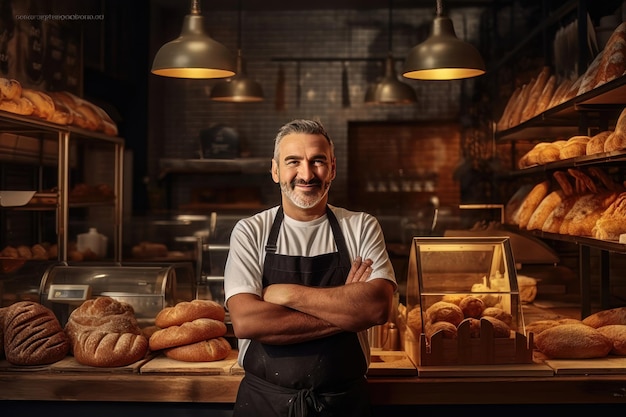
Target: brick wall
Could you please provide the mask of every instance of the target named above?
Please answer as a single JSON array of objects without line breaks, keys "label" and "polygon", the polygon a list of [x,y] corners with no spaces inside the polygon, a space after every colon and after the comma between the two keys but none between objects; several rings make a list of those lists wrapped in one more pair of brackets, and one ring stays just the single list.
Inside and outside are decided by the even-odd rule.
[{"label": "brick wall", "polygon": [[[199,149],[199,131],[214,124],[223,124],[235,127],[239,132],[247,156],[271,158],[275,133],[282,124],[294,118],[318,118],[325,124],[336,144],[338,174],[330,197],[335,204],[348,205],[348,124],[354,121],[382,121],[413,122],[439,120],[458,120],[462,111],[462,94],[471,95],[475,80],[438,82],[401,79],[417,91],[418,103],[412,106],[365,106],[363,99],[368,85],[383,75],[383,67],[389,44],[388,10],[249,11],[242,14],[242,52],[247,64],[248,75],[262,83],[266,100],[260,103],[223,103],[210,101],[208,94],[216,80],[175,80],[152,76],[150,82],[150,116],[149,146],[150,180],[158,187],[158,162],[160,158],[197,158]],[[392,53],[396,59],[396,70],[400,75],[403,60],[413,46],[426,39],[434,12],[430,9],[402,9],[393,11]],[[205,15],[211,36],[236,52],[237,12],[221,11]],[[481,9],[454,9],[448,14],[454,22],[457,35],[471,41],[477,38]],[[209,186],[218,182],[214,176],[190,179],[180,178],[173,189],[172,206],[176,207],[188,201],[195,185],[201,182]],[[178,35],[182,19],[166,19],[161,15],[164,24],[154,42],[155,51],[164,42]],[[254,180],[262,190],[268,205],[278,203],[278,192],[268,173],[266,178]],[[277,84],[281,70],[284,76],[284,107],[277,110]],[[346,73],[347,79],[349,106],[344,106],[342,98],[342,76]],[[460,150],[456,145],[446,150],[454,161]],[[246,178],[232,179],[241,184]]]}]

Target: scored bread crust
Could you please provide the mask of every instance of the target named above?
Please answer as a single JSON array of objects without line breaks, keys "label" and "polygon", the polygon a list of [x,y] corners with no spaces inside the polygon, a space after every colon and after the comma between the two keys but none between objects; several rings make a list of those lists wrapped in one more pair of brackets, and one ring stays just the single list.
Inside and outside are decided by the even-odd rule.
[{"label": "scored bread crust", "polygon": [[71,352],[79,364],[100,367],[109,367],[129,365],[144,357],[148,350],[148,341],[142,333],[135,316],[132,305],[104,296],[85,301],[76,309],[72,312],[65,327],[65,331],[71,342]]},{"label": "scored bread crust", "polygon": [[176,326],[201,318],[207,318],[222,321],[225,319],[225,308],[220,304],[211,300],[193,300],[180,302],[173,306],[162,309],[157,315],[155,319],[155,324],[157,327],[164,328],[171,326]]},{"label": "scored bread crust", "polygon": [[181,361],[192,362],[208,362],[221,360],[227,357],[231,350],[230,343],[223,336],[211,339],[202,341],[186,345],[170,348],[164,350],[164,354],[169,358]]},{"label": "scored bread crust", "polygon": [[29,301],[23,301],[12,304],[4,310],[4,348],[7,361],[14,365],[42,365],[54,363],[64,358],[70,350],[70,342],[58,320],[52,311],[41,304]]},{"label": "scored bread crust", "polygon": [[596,328],[602,327],[607,325],[622,324],[626,324],[626,307],[617,307],[617,308],[602,310],[588,316],[582,320],[583,324]]},{"label": "scored bread crust", "polygon": [[608,338],[593,327],[583,324],[563,324],[546,329],[534,337],[535,346],[544,354],[550,358],[573,359],[583,359],[604,357],[608,355],[612,348],[612,344],[609,338]]},{"label": "scored bread crust", "polygon": [[205,318],[201,318],[192,321],[183,323],[179,326],[172,326],[160,329],[154,332],[149,340],[149,346],[150,350],[155,351],[173,347],[185,345],[226,335],[227,328],[223,321]]}]

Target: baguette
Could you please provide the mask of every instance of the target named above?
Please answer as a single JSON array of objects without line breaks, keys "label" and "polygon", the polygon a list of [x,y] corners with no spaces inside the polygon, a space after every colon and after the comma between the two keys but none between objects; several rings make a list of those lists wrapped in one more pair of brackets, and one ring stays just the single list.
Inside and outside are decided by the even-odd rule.
[{"label": "baguette", "polygon": [[225,335],[227,330],[225,323],[222,321],[205,318],[201,318],[192,321],[183,323],[179,326],[172,326],[155,331],[149,339],[149,348],[153,351],[190,344],[214,338],[220,337]]},{"label": "baguette", "polygon": [[215,338],[181,346],[165,349],[164,353],[166,357],[176,360],[190,362],[208,362],[221,360],[227,357],[231,350],[230,343],[222,337]]},{"label": "baguette", "polygon": [[155,325],[161,328],[181,325],[186,322],[190,322],[200,318],[207,318],[222,321],[225,319],[225,310],[223,306],[215,301],[207,300],[194,300],[179,302],[174,306],[165,308],[158,313],[155,319]]}]

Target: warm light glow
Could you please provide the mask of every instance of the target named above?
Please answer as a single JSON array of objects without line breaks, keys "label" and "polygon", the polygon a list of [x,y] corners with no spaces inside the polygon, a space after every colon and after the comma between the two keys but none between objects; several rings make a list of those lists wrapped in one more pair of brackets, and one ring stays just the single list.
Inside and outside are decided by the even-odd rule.
[{"label": "warm light glow", "polygon": [[428,69],[412,71],[408,72],[402,75],[407,78],[425,80],[451,80],[469,78],[479,76],[485,73],[485,70],[466,68],[437,68],[435,69]]},{"label": "warm light glow", "polygon": [[224,78],[232,76],[236,74],[232,71],[204,68],[163,68],[165,69],[152,70],[152,73],[162,76],[180,78],[204,79],[213,78]]}]

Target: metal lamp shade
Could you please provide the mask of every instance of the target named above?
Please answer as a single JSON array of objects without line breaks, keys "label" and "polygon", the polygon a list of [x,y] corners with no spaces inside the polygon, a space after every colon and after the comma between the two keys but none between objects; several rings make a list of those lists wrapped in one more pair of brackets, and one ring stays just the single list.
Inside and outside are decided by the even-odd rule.
[{"label": "metal lamp shade", "polygon": [[226,102],[259,102],[264,100],[264,94],[261,85],[257,82],[247,77],[246,72],[244,68],[240,50],[237,59],[237,75],[230,79],[221,81],[214,86],[211,91],[211,100]]},{"label": "metal lamp shade", "polygon": [[204,20],[203,16],[196,14],[190,14],[185,17],[180,37],[163,45],[157,53],[153,61],[152,72],[157,75],[169,77],[202,79],[211,78],[221,78],[232,77],[235,73],[236,66],[234,57],[226,47],[209,37],[204,31],[203,26]]},{"label": "metal lamp shade", "polygon": [[472,45],[457,38],[454,29],[452,21],[446,16],[437,16],[433,23],[431,36],[427,40],[413,48],[405,61],[403,76],[410,79],[433,80],[448,80],[468,78],[485,74],[485,64],[478,50]]},{"label": "metal lamp shade", "polygon": [[417,102],[415,90],[410,86],[400,81],[397,76],[395,71],[393,58],[389,56],[386,61],[386,66],[385,75],[381,81],[370,86],[366,92],[365,99],[365,104],[411,104]]}]

